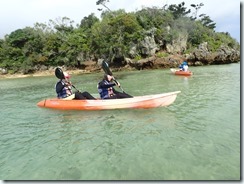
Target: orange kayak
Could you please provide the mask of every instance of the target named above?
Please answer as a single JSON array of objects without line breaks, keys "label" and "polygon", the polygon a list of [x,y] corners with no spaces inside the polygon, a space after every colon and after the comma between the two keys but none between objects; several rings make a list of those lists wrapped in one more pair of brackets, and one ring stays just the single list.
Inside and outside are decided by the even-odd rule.
[{"label": "orange kayak", "polygon": [[193,74],[191,71],[185,71],[173,69],[170,69],[173,74],[177,75],[190,76]]},{"label": "orange kayak", "polygon": [[64,110],[97,110],[118,109],[129,109],[134,108],[143,109],[154,108],[163,106],[167,106],[173,103],[176,99],[177,95],[181,91],[176,91],[174,92],[164,93],[160,94],[141,96],[139,96],[131,98],[117,99],[113,99],[101,100],[102,99],[94,100],[64,100],[55,98],[53,99],[46,99],[41,101],[37,103],[37,106],[45,108],[48,108]]}]

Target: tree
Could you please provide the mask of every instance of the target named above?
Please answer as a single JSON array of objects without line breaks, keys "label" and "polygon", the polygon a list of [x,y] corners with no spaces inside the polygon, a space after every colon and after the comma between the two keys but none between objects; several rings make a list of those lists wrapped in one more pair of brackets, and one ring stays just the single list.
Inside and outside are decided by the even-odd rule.
[{"label": "tree", "polygon": [[217,24],[213,22],[210,18],[211,17],[204,15],[206,14],[202,14],[198,17],[202,17],[200,20],[200,21],[202,24],[204,26],[210,29],[214,30],[216,27],[215,25]]},{"label": "tree", "polygon": [[49,23],[52,24],[52,25],[54,28],[55,29],[61,33],[65,33],[72,32],[74,29],[73,25],[74,21],[67,17],[65,17],[59,18],[61,17],[58,18],[54,20],[49,20]]},{"label": "tree", "polygon": [[194,4],[189,5],[195,9],[195,12],[193,13],[193,17],[190,17],[194,20],[198,19],[197,18],[197,14],[199,10],[202,6],[205,6],[203,5],[205,4],[201,3],[196,5]]},{"label": "tree", "polygon": [[81,20],[80,25],[79,27],[83,29],[84,31],[86,30],[90,30],[95,23],[98,22],[99,22],[99,20],[95,15],[93,12],[92,14],[91,14],[87,17],[85,17]]},{"label": "tree", "polygon": [[129,47],[131,43],[137,41],[139,37],[141,28],[136,19],[136,16],[132,13],[127,13],[126,14],[124,10],[119,10],[112,13],[116,16],[111,17],[109,16],[104,16],[101,22],[97,23],[92,27],[93,40],[92,46],[94,50],[100,57],[104,57],[112,59],[111,60],[111,61],[115,58],[124,58],[128,52]]},{"label": "tree", "polygon": [[[111,12],[113,12],[106,6],[106,2],[109,2],[109,0],[98,0],[96,3],[96,5],[101,5],[105,7],[105,8]],[[102,11],[102,9],[97,9],[100,11]]]},{"label": "tree", "polygon": [[177,19],[181,17],[183,17],[190,13],[191,11],[189,8],[188,11],[186,7],[184,7],[185,3],[183,2],[177,5],[175,4],[170,5],[167,10],[171,11],[175,19]]},{"label": "tree", "polygon": [[17,29],[16,31],[12,32],[11,33],[8,37],[7,39],[8,41],[11,45],[11,46],[15,47],[22,48],[26,42],[30,39],[30,35],[28,34],[28,30],[26,29]]}]

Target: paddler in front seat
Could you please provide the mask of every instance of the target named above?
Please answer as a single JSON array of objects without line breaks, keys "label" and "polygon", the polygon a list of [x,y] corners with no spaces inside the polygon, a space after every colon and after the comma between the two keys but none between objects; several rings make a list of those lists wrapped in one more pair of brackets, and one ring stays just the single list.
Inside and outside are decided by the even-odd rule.
[{"label": "paddler in front seat", "polygon": [[115,86],[120,86],[120,84],[117,80],[117,84],[114,82],[112,82],[114,78],[113,76],[106,74],[104,74],[103,80],[99,82],[97,88],[98,86],[98,91],[100,95],[101,99],[113,99],[126,98],[130,98],[134,97],[124,92],[122,93],[118,91],[117,91],[112,87]]},{"label": "paddler in front seat", "polygon": [[64,76],[64,79],[62,79],[57,82],[55,87],[57,95],[58,98],[66,100],[73,100],[71,99],[84,100],[89,99],[96,100],[90,93],[86,92],[87,91],[80,93],[82,92],[78,91],[74,93],[72,92],[72,88],[73,86],[70,80],[69,80],[71,76],[66,72],[63,72]]}]

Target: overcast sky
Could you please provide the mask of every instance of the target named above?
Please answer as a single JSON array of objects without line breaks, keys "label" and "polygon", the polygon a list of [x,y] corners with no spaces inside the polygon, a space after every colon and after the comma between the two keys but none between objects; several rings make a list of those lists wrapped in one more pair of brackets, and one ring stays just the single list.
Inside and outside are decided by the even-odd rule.
[{"label": "overcast sky", "polygon": [[[65,17],[69,18],[78,24],[84,17],[94,13],[99,19],[101,12],[96,9],[103,7],[96,5],[97,0],[0,0],[0,5],[1,9],[0,14],[0,38],[4,38],[5,35],[10,33],[15,30],[24,28],[28,26],[33,27],[35,23],[48,23],[50,19],[54,20],[58,18]],[[190,4],[198,4],[203,3],[204,5],[199,11],[198,15],[203,13],[209,16],[216,24],[216,32],[229,32],[233,38],[240,42],[240,1],[236,0],[167,0],[111,0],[106,5],[112,10],[124,9],[127,12],[135,11],[139,10],[143,7],[150,7],[154,6],[158,7],[162,7],[166,4],[178,4],[184,1],[186,7],[190,8]]]}]

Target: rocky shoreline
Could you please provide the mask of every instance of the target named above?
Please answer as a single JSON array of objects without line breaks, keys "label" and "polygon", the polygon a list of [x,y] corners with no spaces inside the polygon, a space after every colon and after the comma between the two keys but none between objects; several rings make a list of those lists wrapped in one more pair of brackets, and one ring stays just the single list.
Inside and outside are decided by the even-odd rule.
[{"label": "rocky shoreline", "polygon": [[[150,57],[138,60],[133,60],[129,58],[125,58],[124,62],[118,63],[109,63],[111,68],[113,71],[132,70],[158,69],[173,68],[178,68],[179,64],[186,60],[189,66],[217,65],[224,64],[236,63],[240,62],[240,50],[232,49],[228,47],[221,47],[215,52],[209,52],[207,42],[199,45],[195,50],[188,54],[172,54],[160,52],[168,56],[161,57],[157,54],[155,54]],[[98,61],[86,61],[81,64],[80,68],[70,68],[66,66],[60,66],[63,70],[69,72],[72,76],[72,74],[93,73],[103,72],[101,66],[103,59],[99,59]],[[53,75],[56,67],[36,66],[35,67],[34,73],[24,74],[19,73],[15,74],[10,74],[7,72],[0,72],[0,78],[20,78],[34,76],[32,77],[45,76],[49,76]]]}]

